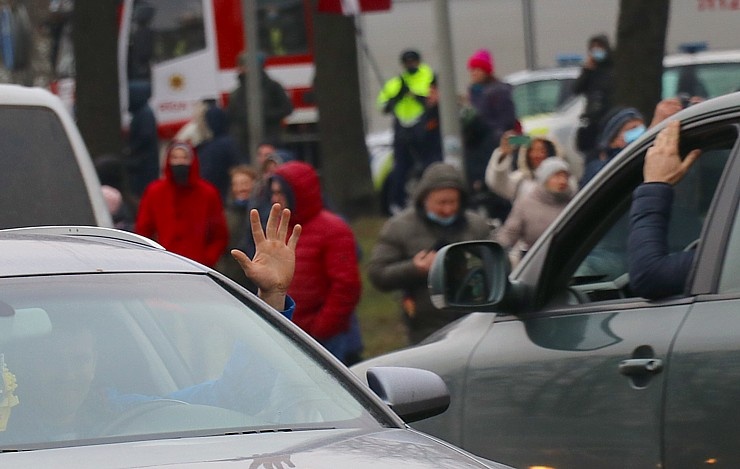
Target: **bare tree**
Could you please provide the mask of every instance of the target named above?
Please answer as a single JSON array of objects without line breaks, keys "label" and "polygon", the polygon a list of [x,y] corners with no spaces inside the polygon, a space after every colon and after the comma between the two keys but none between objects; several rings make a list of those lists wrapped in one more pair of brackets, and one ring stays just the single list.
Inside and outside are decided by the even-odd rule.
[{"label": "bare tree", "polygon": [[76,95],[76,113],[78,126],[92,156],[121,151],[122,147],[117,64],[117,14],[118,0],[96,0],[94,1],[76,1],[72,18],[73,24],[72,37],[75,53]]},{"label": "bare tree", "polygon": [[670,0],[621,0],[617,31],[617,45],[615,53],[615,104],[638,108],[649,123],[655,107],[661,98],[663,69],[662,62],[665,52],[665,42],[669,13]]},{"label": "bare tree", "polygon": [[352,17],[335,14],[314,13],[314,44],[316,71],[314,84],[320,116],[319,127],[322,181],[329,197],[336,209],[345,216],[352,217],[377,213],[379,209],[371,180],[368,151],[365,142],[360,89],[354,21]]}]

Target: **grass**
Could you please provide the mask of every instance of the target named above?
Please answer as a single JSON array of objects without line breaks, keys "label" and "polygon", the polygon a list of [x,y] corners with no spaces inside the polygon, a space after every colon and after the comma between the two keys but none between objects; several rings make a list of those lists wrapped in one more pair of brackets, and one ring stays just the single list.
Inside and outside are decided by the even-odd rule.
[{"label": "grass", "polygon": [[363,291],[358,308],[358,316],[365,348],[362,358],[369,358],[407,346],[406,330],[401,318],[399,298],[399,292],[382,292],[376,289],[369,281],[367,277],[367,263],[369,259],[378,234],[386,218],[378,216],[358,218],[351,224],[362,250],[361,269]]}]

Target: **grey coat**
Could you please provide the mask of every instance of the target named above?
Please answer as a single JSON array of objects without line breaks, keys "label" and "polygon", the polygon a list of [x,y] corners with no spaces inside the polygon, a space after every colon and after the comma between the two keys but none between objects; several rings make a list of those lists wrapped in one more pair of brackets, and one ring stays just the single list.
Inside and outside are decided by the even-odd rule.
[{"label": "grey coat", "polygon": [[[418,184],[413,198],[414,204],[388,220],[382,228],[377,242],[372,251],[368,267],[369,280],[381,291],[401,290],[404,317],[408,326],[410,343],[417,343],[436,330],[460,317],[462,313],[438,311],[432,306],[427,287],[427,275],[414,268],[412,258],[421,250],[437,250],[447,244],[465,240],[491,239],[492,233],[485,217],[467,209],[468,192],[461,173],[453,166],[443,163],[434,163],[427,168]],[[423,201],[430,190],[451,187],[460,190],[462,196],[461,215],[452,225],[444,226],[428,219],[423,208]]]}]

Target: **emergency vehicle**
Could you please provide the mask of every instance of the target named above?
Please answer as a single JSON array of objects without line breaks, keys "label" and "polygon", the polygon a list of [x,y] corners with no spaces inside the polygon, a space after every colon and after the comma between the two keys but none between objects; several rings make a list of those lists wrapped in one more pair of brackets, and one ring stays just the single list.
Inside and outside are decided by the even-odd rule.
[{"label": "emergency vehicle", "polygon": [[[214,99],[224,106],[227,102],[228,94],[238,85],[237,57],[244,49],[244,23],[241,11],[241,0],[124,0],[122,4],[119,38],[119,77],[123,123],[127,122],[128,85],[135,80],[150,80],[152,95],[150,103],[158,122],[160,137],[171,138],[183,124],[192,118],[195,104],[205,99]],[[264,66],[267,74],[284,86],[294,106],[294,111],[286,120],[286,125],[312,124],[317,121],[317,109],[311,97],[314,68],[312,48],[312,9],[310,0],[259,0],[258,15],[260,50],[264,52]],[[142,71],[136,62],[143,59],[150,69]]]},{"label": "emergency vehicle", "polygon": [[[244,18],[242,14],[242,0],[121,0],[119,8],[118,64],[122,123],[126,128],[130,119],[128,112],[128,90],[133,81],[145,81],[150,84],[152,96],[149,102],[157,119],[159,134],[162,139],[172,138],[181,127],[194,116],[196,102],[204,100],[215,100],[225,107],[230,92],[238,86],[238,56],[244,49]],[[313,126],[319,119],[312,92],[315,68],[313,50],[313,0],[257,0],[257,16],[259,49],[265,72],[284,87],[295,109],[284,121],[289,133],[314,132]],[[51,88],[65,103],[71,112],[74,107],[74,69],[69,34],[62,38],[60,58],[54,66],[57,76]],[[324,13],[351,14],[390,9],[391,0],[319,0],[317,10]],[[146,63],[145,71],[139,66]]]}]

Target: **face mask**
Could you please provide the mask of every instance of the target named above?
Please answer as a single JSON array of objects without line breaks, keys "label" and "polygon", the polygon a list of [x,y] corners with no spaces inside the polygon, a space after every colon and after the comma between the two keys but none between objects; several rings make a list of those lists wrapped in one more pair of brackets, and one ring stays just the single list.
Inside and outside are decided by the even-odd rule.
[{"label": "face mask", "polygon": [[188,181],[189,177],[190,169],[190,165],[171,165],[170,168],[171,169],[174,181],[179,185],[186,185]]},{"label": "face mask", "polygon": [[408,73],[413,75],[414,74],[418,71],[418,67],[407,67],[406,69]]},{"label": "face mask", "polygon": [[456,214],[449,217],[441,217],[434,213],[427,210],[426,215],[428,219],[443,226],[449,226],[454,223],[457,219],[458,215]]},{"label": "face mask", "polygon": [[591,51],[591,55],[596,62],[602,62],[606,57],[606,52],[604,49],[598,48],[593,48]]},{"label": "face mask", "polygon": [[630,145],[629,144],[633,142],[638,138],[644,133],[646,129],[644,125],[639,126],[625,132],[623,137],[626,144]]}]

